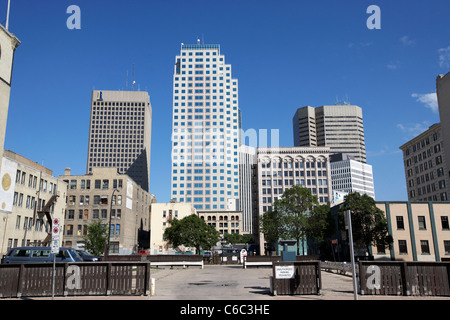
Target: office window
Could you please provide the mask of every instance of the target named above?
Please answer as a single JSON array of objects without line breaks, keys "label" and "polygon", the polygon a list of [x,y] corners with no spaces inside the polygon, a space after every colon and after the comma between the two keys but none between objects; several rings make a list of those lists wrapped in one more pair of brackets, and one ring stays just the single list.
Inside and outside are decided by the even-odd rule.
[{"label": "office window", "polygon": [[421,245],[422,254],[430,254],[429,245],[428,240],[422,240],[420,241]]},{"label": "office window", "polygon": [[448,230],[450,229],[449,224],[448,216],[441,216],[441,222],[443,231],[444,230]]},{"label": "office window", "polygon": [[404,221],[403,216],[398,216],[396,217],[397,223],[397,229],[404,230]]},{"label": "office window", "polygon": [[398,240],[399,249],[399,253],[401,254],[405,254],[409,253],[407,251],[407,245],[406,240]]},{"label": "office window", "polygon": [[418,216],[419,228],[421,230],[426,230],[426,227],[425,216]]},{"label": "office window", "polygon": [[446,240],[444,240],[444,247],[445,253],[446,255],[450,255],[450,241]]}]

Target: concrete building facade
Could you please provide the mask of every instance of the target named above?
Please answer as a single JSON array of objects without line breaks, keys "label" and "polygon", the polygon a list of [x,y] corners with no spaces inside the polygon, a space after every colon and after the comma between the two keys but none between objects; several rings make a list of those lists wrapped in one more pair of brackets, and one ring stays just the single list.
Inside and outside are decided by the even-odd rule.
[{"label": "concrete building facade", "polygon": [[256,148],[248,146],[242,145],[239,148],[239,190],[240,194],[239,201],[239,205],[238,209],[242,212],[242,231],[252,234],[257,234],[258,228],[256,218],[258,213],[257,192],[258,183],[257,178],[257,157]]},{"label": "concrete building facade", "polygon": [[180,220],[188,216],[197,213],[192,204],[186,203],[171,202],[169,203],[151,203],[150,224],[150,248],[149,250],[150,254],[173,254],[177,252],[176,248],[171,247],[164,239],[164,233],[166,229],[171,226],[171,222],[174,218]]},{"label": "concrete building facade", "polygon": [[[258,174],[258,217],[262,215],[267,211],[271,211],[276,200],[281,197],[284,191],[294,185],[298,185],[309,189],[313,195],[317,196],[318,200],[320,204],[330,204],[332,197],[330,161],[329,160],[330,148],[326,147],[282,147],[278,148],[257,148],[257,154],[258,166],[257,170]],[[263,235],[259,234],[260,254],[264,254],[265,241]]]},{"label": "concrete building facade", "polygon": [[450,261],[450,228],[449,224],[450,212],[450,202],[376,202],[377,207],[383,211],[387,219],[389,233],[393,238],[393,243],[389,249],[385,249],[372,247],[372,252],[375,259],[392,260],[417,261]]},{"label": "concrete building facade", "polygon": [[219,211],[215,212],[211,211],[198,211],[197,213],[199,217],[203,220],[209,225],[213,226],[219,233],[221,239],[227,234],[242,234],[242,212],[238,211]]},{"label": "concrete building facade", "polygon": [[450,194],[450,179],[447,173],[448,167],[445,155],[444,140],[442,132],[441,124],[439,123],[433,125],[427,130],[399,147],[403,151],[403,156],[408,197],[408,201],[447,201]]},{"label": "concrete building facade", "polygon": [[[450,160],[450,124],[448,120],[450,117],[450,72],[445,75],[439,75],[436,79],[436,91],[438,103],[439,113],[441,124],[442,145],[444,150],[444,158]],[[446,178],[450,178],[450,169],[448,166],[445,174]]]},{"label": "concrete building facade", "polygon": [[93,168],[91,173],[83,175],[71,175],[70,168],[66,168],[65,175],[58,177],[67,183],[67,189],[65,217],[62,236],[64,246],[81,249],[85,247],[83,237],[87,235],[87,226],[93,222],[99,221],[107,227],[111,223],[110,233],[111,237],[109,254],[126,254],[137,253],[139,248],[147,249],[149,245],[150,214],[150,206],[152,202],[156,201],[154,196],[145,190],[127,175],[118,173],[116,168]]},{"label": "concrete building facade", "polygon": [[86,173],[92,173],[93,168],[101,167],[116,168],[119,173],[128,175],[146,191],[149,191],[150,158],[151,142],[152,109],[148,92],[138,91],[105,91],[93,90],[91,98],[91,110]]},{"label": "concrete building facade", "polygon": [[362,110],[359,106],[345,104],[341,105],[331,105],[314,108],[310,106],[297,109],[294,115],[293,122],[294,146],[307,147],[330,147],[330,154],[341,153],[345,153],[353,156],[355,160],[366,163],[366,158],[365,141]]},{"label": "concrete building facade", "polygon": [[64,181],[53,176],[53,171],[43,166],[9,150],[5,150],[3,160],[4,166],[1,195],[3,208],[0,214],[0,255],[6,254],[9,249],[18,246],[32,246],[49,245],[51,237],[51,220],[58,217],[63,225],[64,221],[65,201],[67,185]]},{"label": "concrete building facade", "polygon": [[[5,137],[10,97],[13,67],[15,49],[20,45],[20,41],[12,34],[1,25],[0,26],[0,159],[2,159],[3,155]],[[2,165],[0,162],[0,170]]]},{"label": "concrete building facade", "polygon": [[331,157],[330,164],[331,175],[332,191],[340,191],[345,193],[358,192],[361,194],[366,194],[375,199],[375,195],[373,173],[372,166],[352,159],[346,155],[340,154],[336,156]]}]

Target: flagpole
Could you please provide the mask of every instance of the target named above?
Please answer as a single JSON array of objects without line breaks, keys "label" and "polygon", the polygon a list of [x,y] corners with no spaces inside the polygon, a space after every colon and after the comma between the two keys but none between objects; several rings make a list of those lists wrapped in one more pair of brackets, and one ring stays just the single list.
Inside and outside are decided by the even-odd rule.
[{"label": "flagpole", "polygon": [[6,23],[6,29],[7,31],[9,27],[9,23],[10,7],[10,0],[8,0],[7,12]]}]

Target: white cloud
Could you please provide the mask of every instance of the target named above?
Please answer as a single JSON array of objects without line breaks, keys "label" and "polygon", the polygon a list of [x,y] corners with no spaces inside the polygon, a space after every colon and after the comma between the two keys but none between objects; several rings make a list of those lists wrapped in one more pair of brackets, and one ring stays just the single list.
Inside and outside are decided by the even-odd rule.
[{"label": "white cloud", "polygon": [[405,125],[401,124],[397,124],[397,128],[399,128],[402,132],[406,134],[407,135],[403,138],[407,141],[415,137],[424,132],[429,128],[430,124],[428,121],[422,121],[424,122]]},{"label": "white cloud", "polygon": [[408,36],[404,36],[399,39],[401,43],[405,46],[411,46],[415,45],[415,41],[410,39]]},{"label": "white cloud", "polygon": [[424,106],[431,109],[433,113],[438,113],[438,106],[437,97],[436,93],[420,94],[414,93],[410,96],[417,99],[415,100],[422,103],[426,105]]},{"label": "white cloud", "polygon": [[386,66],[388,69],[395,70],[399,68],[399,63],[397,62],[398,63],[392,62],[388,63]]},{"label": "white cloud", "polygon": [[450,46],[446,48],[442,48],[438,50],[439,56],[439,63],[440,67],[450,67]]}]

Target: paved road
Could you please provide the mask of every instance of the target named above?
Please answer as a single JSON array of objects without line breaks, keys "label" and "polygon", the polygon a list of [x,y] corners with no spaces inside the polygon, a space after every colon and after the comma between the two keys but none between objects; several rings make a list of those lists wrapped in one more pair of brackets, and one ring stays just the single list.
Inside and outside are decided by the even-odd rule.
[{"label": "paved road", "polygon": [[[284,295],[274,296],[270,295],[270,277],[272,273],[272,268],[252,268],[244,269],[240,266],[224,265],[215,265],[211,266],[205,266],[203,270],[192,267],[185,269],[153,269],[151,277],[156,280],[155,295],[148,299],[153,300],[350,300],[354,300],[352,277],[322,271],[322,295],[304,295],[288,296]],[[414,297],[392,296],[359,296],[359,300],[371,300],[375,299],[382,300],[433,299],[450,299],[449,297]]]},{"label": "paved road", "polygon": [[[151,270],[151,277],[155,279],[155,296],[92,296],[70,297],[55,297],[55,300],[146,300],[152,301],[169,300],[296,300],[354,300],[352,277],[322,271],[322,295],[301,295],[289,296],[285,295],[271,296],[270,291],[270,278],[273,269],[265,267],[244,269],[237,265],[206,265],[203,270],[198,267],[180,268],[164,268]],[[414,297],[392,296],[359,296],[359,300],[450,300],[450,297]],[[48,300],[52,297],[43,298],[26,298],[30,300]]]}]

